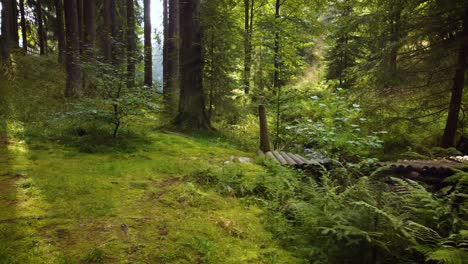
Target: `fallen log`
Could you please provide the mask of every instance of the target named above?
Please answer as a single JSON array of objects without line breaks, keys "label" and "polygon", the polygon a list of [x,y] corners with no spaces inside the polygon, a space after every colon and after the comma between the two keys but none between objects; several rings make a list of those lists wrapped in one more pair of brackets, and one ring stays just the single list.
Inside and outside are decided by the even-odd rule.
[{"label": "fallen log", "polygon": [[286,160],[276,151],[272,151],[272,152],[276,159],[281,165],[285,165],[288,164]]},{"label": "fallen log", "polygon": [[278,153],[280,153],[280,154],[285,160],[288,164],[289,166],[293,166],[300,165],[296,163],[292,158],[288,156],[288,154],[282,151]]}]

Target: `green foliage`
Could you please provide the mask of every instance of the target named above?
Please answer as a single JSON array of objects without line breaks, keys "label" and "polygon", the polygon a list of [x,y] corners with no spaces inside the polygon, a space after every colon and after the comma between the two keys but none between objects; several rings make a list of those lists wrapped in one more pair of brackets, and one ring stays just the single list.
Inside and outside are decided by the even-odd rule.
[{"label": "green foliage", "polygon": [[[89,86],[86,92],[88,96],[70,103],[68,110],[63,112],[48,122],[52,128],[49,135],[52,138],[58,138],[62,137],[62,141],[72,141],[67,144],[72,144],[77,143],[82,151],[94,153],[99,151],[99,145],[110,145],[124,141],[127,139],[135,138],[135,134],[128,130],[125,136],[119,141],[115,141],[121,128],[137,125],[145,116],[158,111],[159,100],[154,91],[149,89],[132,87],[128,88],[123,82],[123,74],[119,69],[108,64],[96,62],[92,64],[86,64],[86,69]],[[51,135],[58,132],[59,135]]]},{"label": "green foliage", "polygon": [[337,157],[341,155],[366,155],[371,151],[379,149],[382,145],[383,141],[379,140],[379,135],[387,133],[386,131],[367,131],[365,127],[367,120],[362,113],[360,105],[351,103],[347,99],[347,91],[341,88],[334,89],[325,84],[313,88],[305,87],[292,88],[286,91],[282,100],[285,102],[282,106],[282,110],[281,139],[286,146],[299,146],[321,152],[323,156],[332,157]]},{"label": "green foliage", "polygon": [[[208,167],[195,172],[192,176],[198,183],[210,187],[227,196],[245,197],[249,202],[261,205],[265,211],[264,220],[266,224],[283,246],[295,251],[298,256],[311,263],[372,263],[379,261],[386,263],[417,263],[425,260],[440,263],[461,263],[466,255],[466,205],[462,197],[465,193],[463,180],[465,176],[460,175],[451,181],[457,182],[457,189],[448,196],[442,198],[426,191],[424,187],[413,181],[392,178],[393,184],[402,187],[406,192],[396,192],[377,176],[356,178],[351,166],[348,170],[331,171],[321,176],[319,183],[309,177],[281,167],[267,159],[258,159],[259,163],[266,166],[264,171],[255,171],[255,177],[251,179],[252,169],[250,165],[231,163],[220,168]],[[354,165],[354,169],[367,171],[367,167]],[[343,176],[349,173],[349,177]]]}]

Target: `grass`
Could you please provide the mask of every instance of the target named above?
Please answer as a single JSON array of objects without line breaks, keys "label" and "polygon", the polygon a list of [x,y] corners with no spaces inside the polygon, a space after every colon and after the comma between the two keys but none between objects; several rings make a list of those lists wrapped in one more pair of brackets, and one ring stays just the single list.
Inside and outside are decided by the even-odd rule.
[{"label": "grass", "polygon": [[188,136],[151,130],[152,125],[138,126],[137,131],[145,140],[132,140],[124,143],[133,147],[128,150],[107,148],[93,153],[83,153],[78,147],[40,136],[55,131],[44,122],[63,107],[64,98],[60,94],[64,83],[61,67],[54,62],[54,58],[15,57],[17,67],[1,78],[0,97],[3,102],[0,125],[0,263],[300,263],[293,253],[282,249],[262,221],[262,210],[253,203],[247,203],[240,199],[224,195],[209,187],[202,187],[196,183],[196,177],[207,168],[216,168],[221,171],[226,168],[239,170],[252,179],[264,169],[260,166],[239,164],[225,165],[231,156],[253,156],[253,153],[245,153],[214,137],[204,136]]}]

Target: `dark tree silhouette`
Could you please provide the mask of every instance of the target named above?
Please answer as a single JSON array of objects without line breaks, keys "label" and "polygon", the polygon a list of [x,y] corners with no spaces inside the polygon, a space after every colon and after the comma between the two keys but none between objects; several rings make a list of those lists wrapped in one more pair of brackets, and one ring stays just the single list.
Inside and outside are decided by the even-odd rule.
[{"label": "dark tree silhouette", "polygon": [[135,27],[134,4],[134,0],[126,0],[127,6],[127,87],[132,87],[136,84],[134,83],[135,77],[135,59],[136,53],[135,55],[136,50],[135,33]]},{"label": "dark tree silhouette", "polygon": [[199,17],[200,11],[200,0],[180,0],[180,27],[181,49],[180,54],[181,58],[181,82],[179,104],[179,113],[175,120],[175,125],[181,129],[204,130],[211,130],[211,125],[205,111],[205,102],[202,84],[202,59],[201,40],[200,21]]},{"label": "dark tree silhouette", "polygon": [[67,77],[65,95],[67,97],[77,96],[80,95],[82,85],[81,80],[81,72],[79,64],[80,63],[79,56],[79,38],[78,19],[77,4],[77,0],[66,0],[64,3],[65,18],[66,30],[66,69]]},{"label": "dark tree silhouette", "polygon": [[63,6],[63,0],[55,0],[56,16],[56,31],[58,42],[58,61],[61,63],[65,63],[65,45],[66,47],[65,39],[64,24],[64,20],[63,13],[64,15]]},{"label": "dark tree silhouette", "polygon": [[151,18],[150,14],[151,10],[150,0],[144,0],[144,56],[144,84],[149,87],[152,87],[152,53],[151,32]]}]

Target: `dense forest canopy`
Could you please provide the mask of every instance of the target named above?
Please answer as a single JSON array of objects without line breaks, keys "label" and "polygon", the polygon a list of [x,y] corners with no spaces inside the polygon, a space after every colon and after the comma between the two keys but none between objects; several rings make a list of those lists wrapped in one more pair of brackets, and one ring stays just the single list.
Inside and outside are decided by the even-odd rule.
[{"label": "dense forest canopy", "polygon": [[[468,0],[55,0],[0,0],[0,194],[0,246],[0,263],[42,263],[53,250],[57,263],[117,263],[122,260],[154,263],[465,263],[468,258],[467,200],[468,110],[467,74],[468,60]],[[103,220],[132,222],[115,224],[121,236],[100,246],[94,240],[92,249],[72,234],[81,213],[91,218],[83,227],[86,235]],[[181,214],[186,216],[187,228],[173,236],[171,230],[184,225],[178,221]],[[161,8],[162,28],[150,15],[156,7]],[[156,220],[152,215],[161,208],[169,215]],[[147,237],[149,227],[158,229],[158,236]],[[34,242],[23,240],[29,230],[35,235]],[[78,239],[75,246],[60,244],[70,238]],[[106,228],[96,231],[100,239],[105,239]],[[188,250],[175,254],[174,244]],[[45,241],[57,248],[38,247]],[[51,238],[49,230],[55,230],[58,241]],[[161,242],[168,250],[151,247]],[[82,257],[81,246],[91,251]],[[14,255],[19,249],[30,253]],[[125,209],[139,216],[127,216]],[[35,223],[26,228],[23,221]]]}]

